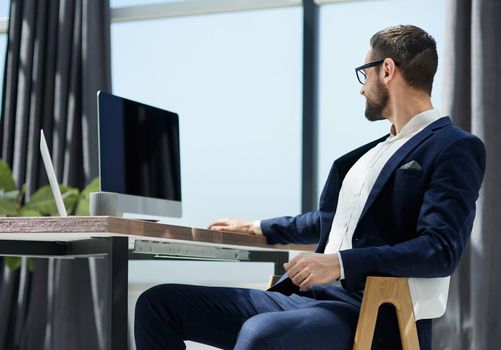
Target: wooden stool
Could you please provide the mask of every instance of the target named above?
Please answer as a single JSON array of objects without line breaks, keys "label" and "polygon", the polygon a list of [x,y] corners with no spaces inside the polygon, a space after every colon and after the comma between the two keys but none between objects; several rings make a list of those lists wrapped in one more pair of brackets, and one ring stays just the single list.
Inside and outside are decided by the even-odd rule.
[{"label": "wooden stool", "polygon": [[369,276],[367,279],[359,317],[356,332],[353,350],[370,350],[371,348],[379,307],[384,303],[389,303],[395,306],[403,350],[419,350],[419,343],[411,296],[409,291],[408,278],[386,277],[379,277]]}]

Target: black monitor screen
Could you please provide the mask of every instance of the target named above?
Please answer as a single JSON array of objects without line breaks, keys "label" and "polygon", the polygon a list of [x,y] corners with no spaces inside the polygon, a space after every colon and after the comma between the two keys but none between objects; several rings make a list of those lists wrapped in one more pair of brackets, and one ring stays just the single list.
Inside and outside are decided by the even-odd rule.
[{"label": "black monitor screen", "polygon": [[106,93],[100,91],[99,96],[100,181],[102,191],[181,201],[180,159],[179,136],[179,123],[177,114]]}]

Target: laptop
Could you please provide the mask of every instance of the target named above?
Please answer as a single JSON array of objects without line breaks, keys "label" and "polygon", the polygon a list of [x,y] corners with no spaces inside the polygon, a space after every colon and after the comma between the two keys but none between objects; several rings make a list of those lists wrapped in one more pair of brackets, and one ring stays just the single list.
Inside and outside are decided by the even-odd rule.
[{"label": "laptop", "polygon": [[56,204],[58,210],[59,216],[66,217],[68,216],[65,208],[62,196],[56,176],[51,158],[46,141],[44,136],[43,129],[41,129],[40,146],[40,150],[43,161],[49,181]]}]

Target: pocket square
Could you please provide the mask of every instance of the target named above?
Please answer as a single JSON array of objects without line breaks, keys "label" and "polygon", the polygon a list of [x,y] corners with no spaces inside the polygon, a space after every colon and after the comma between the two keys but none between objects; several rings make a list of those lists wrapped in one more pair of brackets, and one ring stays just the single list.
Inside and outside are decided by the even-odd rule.
[{"label": "pocket square", "polygon": [[401,166],[400,169],[405,170],[421,170],[422,168],[420,164],[417,161],[413,160]]}]

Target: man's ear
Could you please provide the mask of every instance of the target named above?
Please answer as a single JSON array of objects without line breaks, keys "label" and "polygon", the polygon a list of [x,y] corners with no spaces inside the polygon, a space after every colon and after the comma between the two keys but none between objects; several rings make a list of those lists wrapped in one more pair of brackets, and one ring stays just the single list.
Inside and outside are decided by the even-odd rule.
[{"label": "man's ear", "polygon": [[382,68],[384,72],[384,80],[387,84],[388,83],[394,78],[396,70],[396,66],[394,60],[390,58],[386,58],[383,63]]}]

